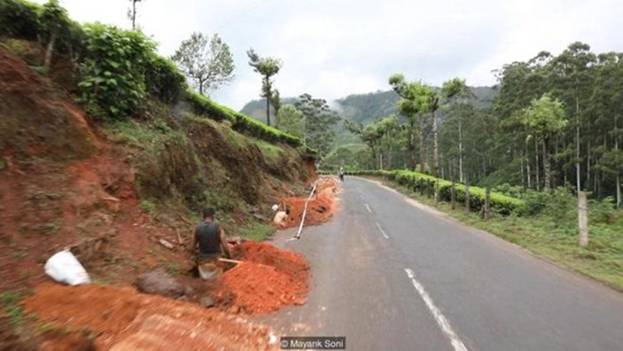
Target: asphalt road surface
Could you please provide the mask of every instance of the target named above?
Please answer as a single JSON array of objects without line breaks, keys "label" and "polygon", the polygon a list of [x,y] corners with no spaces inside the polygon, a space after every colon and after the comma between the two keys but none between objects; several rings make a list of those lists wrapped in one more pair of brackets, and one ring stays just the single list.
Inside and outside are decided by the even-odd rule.
[{"label": "asphalt road surface", "polygon": [[280,336],[345,336],[347,350],[471,350],[600,351],[623,350],[623,294],[576,274],[534,257],[525,251],[496,237],[456,222],[387,188],[362,178],[347,177],[340,195],[340,210],[328,224],[305,228],[301,240],[288,240],[294,231],[280,232],[274,240],[278,244],[304,253],[312,264],[312,286],[308,302],[303,306],[287,308],[268,318]]}]

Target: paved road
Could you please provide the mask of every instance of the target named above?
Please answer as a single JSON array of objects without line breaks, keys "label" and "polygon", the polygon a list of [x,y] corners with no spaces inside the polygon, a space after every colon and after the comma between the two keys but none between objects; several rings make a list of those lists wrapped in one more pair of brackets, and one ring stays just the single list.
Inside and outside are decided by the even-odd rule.
[{"label": "paved road", "polygon": [[312,288],[307,305],[285,309],[270,318],[280,335],[322,335],[347,336],[347,350],[492,350],[529,350],[542,351],[565,350],[623,350],[623,295],[590,280],[533,257],[524,251],[493,236],[465,226],[414,202],[393,191],[363,179],[347,177],[341,195],[341,210],[330,222],[321,226],[306,228],[299,241],[287,241],[293,232],[282,232],[274,239],[278,244],[303,252],[312,263]]}]

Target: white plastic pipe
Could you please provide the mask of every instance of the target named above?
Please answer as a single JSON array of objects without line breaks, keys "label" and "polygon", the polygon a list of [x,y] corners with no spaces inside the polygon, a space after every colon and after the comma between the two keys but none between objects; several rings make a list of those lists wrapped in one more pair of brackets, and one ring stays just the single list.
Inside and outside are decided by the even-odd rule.
[{"label": "white plastic pipe", "polygon": [[317,186],[318,180],[314,183],[314,184],[309,196],[308,197],[305,202],[304,206],[304,210],[303,212],[301,221],[296,235],[295,236],[296,239],[300,239],[300,238],[304,224],[305,219],[308,206],[308,203],[311,199],[314,194],[315,191]]}]

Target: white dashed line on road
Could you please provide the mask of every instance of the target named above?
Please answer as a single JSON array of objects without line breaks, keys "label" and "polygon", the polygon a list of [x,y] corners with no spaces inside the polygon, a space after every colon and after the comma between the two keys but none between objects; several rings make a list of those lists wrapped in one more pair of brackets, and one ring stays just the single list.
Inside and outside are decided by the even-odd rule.
[{"label": "white dashed line on road", "polygon": [[382,234],[385,239],[389,239],[389,237],[377,221],[376,224],[376,225],[379,230]]},{"label": "white dashed line on road", "polygon": [[369,213],[372,213],[372,211],[369,205],[369,204],[366,203],[364,204],[366,208]]},{"label": "white dashed line on road", "polygon": [[455,332],[446,318],[437,307],[430,296],[425,290],[423,286],[416,280],[414,272],[408,268],[404,268],[407,275],[411,280],[413,285],[427,306],[439,326],[443,332],[450,340],[451,344],[455,351],[468,351],[468,350]]}]

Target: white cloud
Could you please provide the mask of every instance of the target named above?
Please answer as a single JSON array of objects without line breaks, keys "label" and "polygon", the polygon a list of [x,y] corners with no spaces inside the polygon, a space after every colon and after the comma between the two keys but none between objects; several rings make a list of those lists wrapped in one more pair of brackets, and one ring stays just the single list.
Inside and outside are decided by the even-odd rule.
[{"label": "white cloud", "polygon": [[[260,55],[276,56],[284,60],[284,67],[276,77],[276,85],[284,96],[295,96],[307,91],[318,97],[334,99],[348,94],[387,89],[387,77],[394,72],[403,72],[410,79],[420,79],[436,85],[453,76],[465,77],[469,84],[482,85],[496,82],[491,71],[515,60],[526,60],[542,50],[558,53],[572,42],[578,40],[590,43],[595,51],[623,50],[623,37],[618,34],[623,4],[620,0],[516,0],[510,1],[482,0],[437,0],[433,1],[393,0],[290,1],[284,0],[188,0],[184,1],[144,0],[139,3],[139,25],[160,44],[160,52],[171,55],[179,43],[194,31],[210,33],[218,32],[232,48],[237,66],[235,81],[213,93],[213,97],[238,109],[246,102],[259,96],[260,77],[247,66],[246,50],[254,46]],[[126,27],[130,24],[126,17],[129,0],[62,0],[72,17],[82,22],[99,21]]]}]

